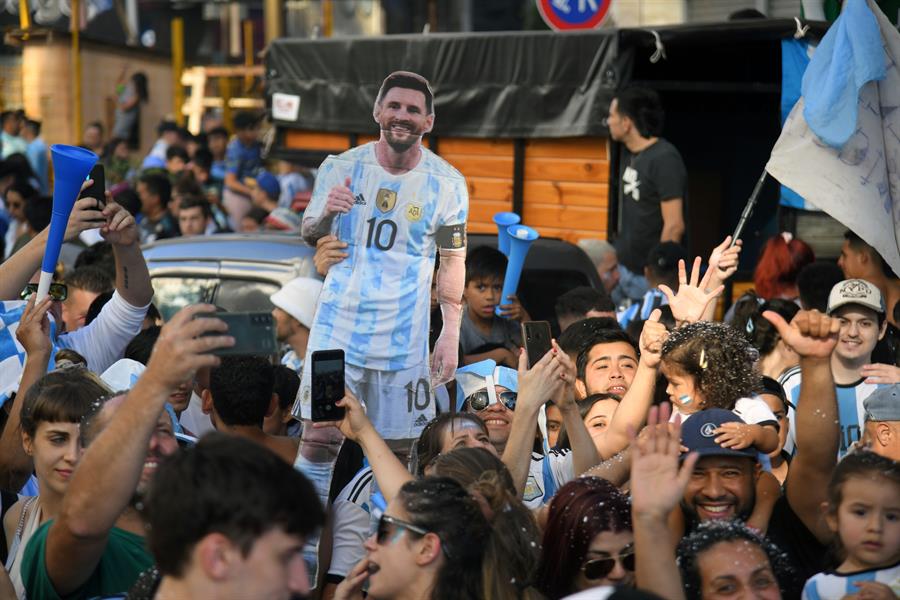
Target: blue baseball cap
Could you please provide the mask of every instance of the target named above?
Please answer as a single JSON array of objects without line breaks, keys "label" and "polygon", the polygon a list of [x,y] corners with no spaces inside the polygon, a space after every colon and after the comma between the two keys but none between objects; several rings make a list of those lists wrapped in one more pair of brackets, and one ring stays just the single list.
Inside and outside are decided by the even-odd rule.
[{"label": "blue baseball cap", "polygon": [[272,200],[277,200],[280,194],[280,184],[276,176],[268,171],[262,170],[255,176],[255,184],[267,194]]},{"label": "blue baseball cap", "polygon": [[711,456],[744,457],[756,460],[758,453],[752,446],[744,449],[724,448],[715,441],[716,431],[721,425],[731,422],[745,423],[742,419],[732,411],[716,408],[711,408],[693,414],[682,424],[682,445],[686,447],[689,452],[696,452],[700,457]]}]

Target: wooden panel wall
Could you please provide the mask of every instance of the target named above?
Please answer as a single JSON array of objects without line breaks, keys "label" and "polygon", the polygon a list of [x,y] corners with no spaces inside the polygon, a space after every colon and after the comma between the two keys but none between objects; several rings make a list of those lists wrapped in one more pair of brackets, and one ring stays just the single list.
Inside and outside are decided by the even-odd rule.
[{"label": "wooden panel wall", "polygon": [[528,139],[525,148],[523,211],[523,223],[536,228],[543,236],[563,238],[574,243],[583,238],[606,238],[608,206],[608,179],[609,167],[607,150],[608,144],[605,138]]},{"label": "wooden panel wall", "polygon": [[[574,243],[583,238],[606,238],[608,209],[608,141],[604,138],[566,138],[556,139],[526,140],[524,153],[523,210],[523,223],[536,228],[543,236],[563,238]],[[513,210],[514,144],[512,140],[457,138],[438,138],[437,152],[464,175],[467,181],[470,199],[469,232],[494,233],[496,229],[491,218],[496,212]],[[287,130],[285,141],[287,148],[312,149],[339,152],[348,149],[350,137],[345,134]],[[360,136],[359,144],[376,138]]]}]

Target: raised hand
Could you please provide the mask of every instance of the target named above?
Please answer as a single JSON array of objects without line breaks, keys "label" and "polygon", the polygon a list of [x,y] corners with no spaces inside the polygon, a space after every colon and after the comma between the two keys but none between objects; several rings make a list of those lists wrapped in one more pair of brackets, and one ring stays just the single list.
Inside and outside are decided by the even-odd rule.
[{"label": "raised hand", "polygon": [[664,325],[658,321],[662,314],[660,309],[654,309],[647,320],[644,323],[639,342],[640,351],[641,353],[640,360],[649,367],[655,368],[659,365],[662,346],[668,336],[668,331]]},{"label": "raised hand", "polygon": [[861,369],[860,373],[865,379],[865,383],[878,384],[891,384],[900,383],[900,368],[887,364],[877,363],[864,365]]},{"label": "raised hand", "polygon": [[346,577],[337,587],[331,600],[363,600],[362,588],[369,578],[369,558],[365,557],[353,567]]},{"label": "raised hand", "polygon": [[347,248],[347,243],[343,242],[334,235],[330,234],[321,238],[317,241],[315,254],[313,258],[317,273],[325,277],[331,267],[347,258],[348,254],[343,250]]},{"label": "raised hand", "polygon": [[[81,232],[97,228],[103,226],[106,222],[106,218],[103,213],[100,204],[97,199],[90,197],[85,197],[76,201],[70,214],[64,236],[65,241],[70,241],[76,238]],[[93,180],[86,180],[82,186],[82,191],[92,184]]]},{"label": "raised hand", "polygon": [[333,216],[340,213],[349,213],[353,206],[355,200],[352,192],[350,188],[351,182],[351,178],[346,176],[344,185],[338,185],[331,188],[327,197],[326,204],[324,212],[325,216]]},{"label": "raised hand", "polygon": [[660,289],[666,296],[677,324],[690,323],[700,320],[704,313],[708,304],[723,291],[724,286],[720,285],[707,292],[713,269],[708,269],[701,281],[699,277],[701,262],[701,257],[696,257],[693,266],[690,279],[688,282],[684,260],[679,260],[679,286],[677,295],[665,284],[658,285]]},{"label": "raised hand", "polygon": [[658,407],[654,406],[650,409],[646,426],[639,437],[631,431],[631,476],[632,510],[633,514],[664,520],[672,509],[680,502],[699,455],[692,453],[679,465],[681,420],[676,419],[675,423],[668,423],[670,408],[665,403]]},{"label": "raised hand", "polygon": [[35,307],[36,294],[32,294],[28,300],[19,322],[16,332],[16,338],[29,356],[42,353],[49,355],[52,345],[50,338],[50,324],[47,313],[52,304],[52,299],[48,297]]},{"label": "raised hand", "polygon": [[576,366],[568,355],[560,349],[556,340],[552,340],[552,350],[546,354],[554,354],[556,362],[558,361],[560,369],[557,376],[564,384],[559,386],[557,392],[551,397],[551,401],[562,410],[575,406],[575,386],[574,384],[577,374]]},{"label": "raised hand", "polygon": [[803,358],[813,358],[824,359],[829,358],[837,343],[840,329],[840,321],[814,310],[808,311],[800,310],[789,324],[777,313],[773,311],[764,311],[762,315],[775,326],[784,342]]},{"label": "raised hand", "polygon": [[345,416],[341,421],[335,422],[317,422],[313,423],[313,428],[324,428],[333,426],[338,428],[345,437],[357,443],[361,436],[368,430],[374,428],[359,400],[346,388],[344,397],[336,402],[336,405],[345,409]]},{"label": "raised hand", "polygon": [[562,364],[557,357],[558,351],[557,347],[548,352],[534,365],[528,370],[527,363],[527,356],[524,350],[520,350],[518,370],[518,390],[517,409],[537,410],[545,403],[558,394],[565,385],[565,381],[560,375],[564,373]]},{"label": "raised hand", "polygon": [[207,304],[199,304],[189,306],[177,312],[163,327],[154,347],[143,378],[154,380],[172,392],[184,382],[193,378],[200,368],[219,366],[221,360],[211,352],[216,349],[233,346],[235,342],[234,338],[227,335],[227,324],[219,319],[200,315],[214,313],[215,306]]},{"label": "raised hand", "polygon": [[712,273],[712,279],[710,283],[713,287],[717,286],[728,279],[737,271],[740,253],[742,248],[742,240],[738,239],[733,247],[731,244],[732,238],[729,234],[720,245],[713,249],[708,261],[708,268]]},{"label": "raised hand", "polygon": [[139,242],[139,234],[136,222],[133,216],[120,205],[112,201],[111,193],[107,192],[107,204],[101,213],[107,221],[102,225],[100,233],[102,237],[113,245],[120,246],[130,246]]}]

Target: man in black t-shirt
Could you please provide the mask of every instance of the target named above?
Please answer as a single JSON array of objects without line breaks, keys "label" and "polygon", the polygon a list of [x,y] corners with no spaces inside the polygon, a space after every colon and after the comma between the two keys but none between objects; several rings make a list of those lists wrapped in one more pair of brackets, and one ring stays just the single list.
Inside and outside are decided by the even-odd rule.
[{"label": "man in black t-shirt", "polygon": [[630,88],[619,93],[610,104],[608,123],[611,139],[622,143],[625,147],[619,179],[620,226],[615,246],[618,256],[621,278],[619,284],[628,297],[638,301],[647,290],[647,282],[643,275],[643,269],[650,249],[659,242],[681,242],[685,228],[683,208],[686,189],[686,170],[680,154],[672,144],[659,137],[662,129],[663,113],[658,95],[652,89]]},{"label": "man in black t-shirt", "polygon": [[[779,315],[769,312],[765,313],[776,327],[783,340],[799,354],[802,378],[796,424],[798,447],[783,487],[785,494],[775,502],[765,535],[788,555],[797,576],[787,597],[799,597],[799,590],[807,578],[824,569],[824,561],[831,534],[821,516],[821,506],[827,499],[828,482],[835,467],[840,436],[837,403],[829,358],[836,344],[840,326],[839,321],[816,311],[800,311],[789,326]],[[682,432],[682,444],[700,455],[681,502],[689,528],[701,521],[720,519],[746,519],[756,506],[755,484],[761,472],[756,453],[749,449],[742,451],[719,447],[715,440],[720,423],[707,411],[699,411],[686,420]]]}]

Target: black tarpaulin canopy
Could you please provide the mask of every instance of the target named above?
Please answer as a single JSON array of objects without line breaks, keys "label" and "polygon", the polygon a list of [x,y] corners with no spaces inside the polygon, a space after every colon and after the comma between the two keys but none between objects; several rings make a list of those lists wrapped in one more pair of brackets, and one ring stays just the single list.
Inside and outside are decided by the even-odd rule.
[{"label": "black tarpaulin canopy", "polygon": [[[509,32],[406,35],[311,40],[284,38],[273,41],[266,55],[268,99],[276,92],[298,95],[302,99],[297,121],[275,121],[278,126],[307,130],[359,134],[376,133],[370,110],[383,77],[395,70],[412,70],[430,79],[435,93],[435,135],[483,138],[544,138],[607,135],[602,121],[615,90],[633,78],[635,60],[646,62],[655,49],[655,38],[650,29],[598,30],[579,32]],[[740,66],[733,71],[716,63],[717,48],[744,48],[749,43],[790,37],[798,28],[793,19],[735,21],[723,23],[662,27],[654,29],[669,55],[654,66],[662,73],[681,64],[678,79],[697,77],[705,82],[747,78]],[[828,24],[804,23],[812,26],[811,34],[820,36]],[[768,77],[777,78],[770,64]],[[696,53],[707,58],[696,61]],[[683,64],[690,53],[690,65]]]},{"label": "black tarpaulin canopy", "polygon": [[275,121],[279,125],[319,131],[370,134],[375,130],[372,114],[373,101],[384,77],[393,70],[415,71],[430,80],[435,94],[435,134],[468,137],[559,137],[603,134],[603,120],[616,83],[616,31],[560,34],[554,32],[442,34],[311,40],[281,38],[272,43],[266,57],[268,95],[279,92],[301,96],[300,114],[296,122]]}]

